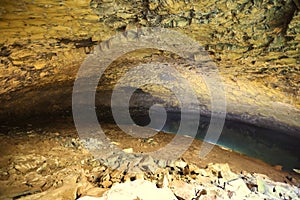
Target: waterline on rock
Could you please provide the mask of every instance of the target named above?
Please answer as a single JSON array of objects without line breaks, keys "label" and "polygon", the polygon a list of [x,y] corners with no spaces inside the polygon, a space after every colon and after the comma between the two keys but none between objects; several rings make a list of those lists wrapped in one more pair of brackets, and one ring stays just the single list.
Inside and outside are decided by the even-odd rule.
[{"label": "waterline on rock", "polygon": [[[288,133],[276,130],[268,129],[234,121],[227,120],[224,127],[221,135],[216,145],[226,149],[234,151],[263,161],[274,166],[279,165],[283,167],[283,170],[291,171],[295,168],[300,168],[300,156],[298,152],[300,152],[300,139]],[[161,131],[189,136],[188,132],[182,133],[177,133],[180,122],[180,113],[168,113],[168,118],[165,125]],[[206,134],[210,118],[201,116],[197,136],[196,134],[196,139],[203,140]],[[138,123],[143,125],[143,119],[141,116]]]}]

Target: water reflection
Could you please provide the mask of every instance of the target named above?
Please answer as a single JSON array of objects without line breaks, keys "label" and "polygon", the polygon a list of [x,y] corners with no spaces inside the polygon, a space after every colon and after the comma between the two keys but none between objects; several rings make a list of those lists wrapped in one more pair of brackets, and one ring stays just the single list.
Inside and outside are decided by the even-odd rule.
[{"label": "water reflection", "polygon": [[[224,147],[231,149],[234,151],[262,160],[272,165],[279,165],[283,166],[283,169],[289,171],[295,168],[300,168],[300,139],[283,132],[258,127],[238,122],[229,121],[227,120],[217,144]],[[163,131],[171,133],[177,133],[180,121],[180,113],[168,113],[167,121],[163,129]],[[208,128],[210,118],[201,116],[197,135],[197,139],[203,140]],[[150,122],[148,117],[142,118],[144,117],[139,116],[138,124],[145,125]],[[190,135],[187,131],[186,133],[178,133],[179,134]],[[193,115],[189,114],[191,119],[193,118]]]}]

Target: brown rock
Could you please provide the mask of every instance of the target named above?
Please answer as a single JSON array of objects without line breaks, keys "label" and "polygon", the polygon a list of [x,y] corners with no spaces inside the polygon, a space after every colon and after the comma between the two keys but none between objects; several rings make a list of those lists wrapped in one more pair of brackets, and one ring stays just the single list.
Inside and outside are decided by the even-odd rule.
[{"label": "brown rock", "polygon": [[275,169],[279,171],[282,171],[282,168],[284,168],[280,165],[275,165],[274,168]]}]

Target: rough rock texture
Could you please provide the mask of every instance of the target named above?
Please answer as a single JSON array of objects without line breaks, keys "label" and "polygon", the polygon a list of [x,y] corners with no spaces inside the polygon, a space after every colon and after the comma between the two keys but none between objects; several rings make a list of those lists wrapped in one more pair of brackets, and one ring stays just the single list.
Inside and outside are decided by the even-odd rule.
[{"label": "rough rock texture", "polygon": [[[222,149],[216,146],[206,159],[200,159],[197,153],[201,145],[198,140],[188,151],[192,156],[184,155],[182,159],[170,160],[160,160],[154,163],[154,158],[133,162],[128,159],[117,158],[109,162],[131,162],[126,168],[111,169],[112,163],[107,166],[97,160],[78,138],[75,128],[67,121],[62,122],[59,119],[59,124],[53,127],[47,127],[40,128],[29,126],[25,128],[16,127],[10,128],[8,132],[1,129],[0,134],[0,199],[43,200],[56,199],[60,200],[88,199],[92,197],[104,199],[132,199],[133,194],[143,199],[146,194],[148,198],[155,199],[158,190],[161,195],[175,196],[179,199],[190,199],[195,198],[206,199],[299,199],[300,176],[295,173],[280,171],[266,164],[227,150]],[[137,148],[151,151],[156,148],[161,148],[172,138],[171,134],[160,133],[152,140],[145,142],[127,138],[114,126],[110,125],[107,130],[113,143],[130,152],[128,147],[134,148],[135,153]],[[129,169],[134,167],[141,170],[132,174]],[[268,177],[259,173],[269,174]],[[127,153],[127,158],[133,155]],[[121,193],[124,197],[120,198]],[[151,171],[148,169],[156,169]]]},{"label": "rough rock texture", "polygon": [[[94,45],[111,37],[117,32],[121,32],[139,26],[160,26],[184,33],[193,38],[206,48],[212,58],[217,64],[225,86],[229,114],[233,118],[261,125],[266,124],[273,126],[269,121],[275,121],[280,122],[282,126],[299,126],[299,113],[300,103],[299,98],[300,26],[299,0],[275,1],[267,1],[263,0],[251,1],[246,0],[238,1],[224,0],[220,1],[172,0],[141,0],[135,1],[117,0],[105,1],[107,0],[53,1],[42,0],[36,1],[5,1],[0,1],[0,27],[1,31],[0,46],[0,68],[1,120],[6,121],[16,117],[21,117],[39,114],[62,113],[70,111],[72,86],[77,71],[87,54],[91,52]],[[103,78],[104,91],[110,90],[118,77],[124,73],[125,66],[129,67],[141,62],[165,60],[177,64],[177,57],[169,53],[154,50],[134,52],[117,60]],[[191,73],[184,76],[194,83],[199,80]],[[160,89],[153,90],[159,96]]]},{"label": "rough rock texture", "polygon": [[[122,183],[124,184],[116,184],[116,185],[112,187],[112,189],[105,193],[102,198],[97,198],[100,200],[105,200],[122,199],[126,200],[139,199],[143,199],[147,200],[156,199],[175,200],[177,199],[170,189],[166,188],[166,189],[157,188],[155,184],[148,181],[142,180],[135,180],[137,181]],[[82,197],[84,198],[80,198],[80,200],[87,200],[90,198]]]}]

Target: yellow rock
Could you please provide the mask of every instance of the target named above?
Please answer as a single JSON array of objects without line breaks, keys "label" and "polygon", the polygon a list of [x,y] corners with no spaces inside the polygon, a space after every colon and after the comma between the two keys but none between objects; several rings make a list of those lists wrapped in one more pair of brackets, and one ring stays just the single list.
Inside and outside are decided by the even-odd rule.
[{"label": "yellow rock", "polygon": [[125,19],[132,18],[130,17],[134,16],[134,13],[128,13],[120,12],[122,13],[117,13],[117,17],[119,17]]},{"label": "yellow rock", "polygon": [[40,34],[34,34],[30,36],[30,39],[33,40],[40,40],[45,38],[45,35],[42,33],[38,33]]},{"label": "yellow rock", "polygon": [[85,20],[98,21],[99,20],[99,16],[97,15],[93,15],[91,14],[84,17]]},{"label": "yellow rock", "polygon": [[46,63],[42,62],[38,62],[40,63],[35,63],[34,66],[35,69],[38,70],[43,69],[46,65]]}]

